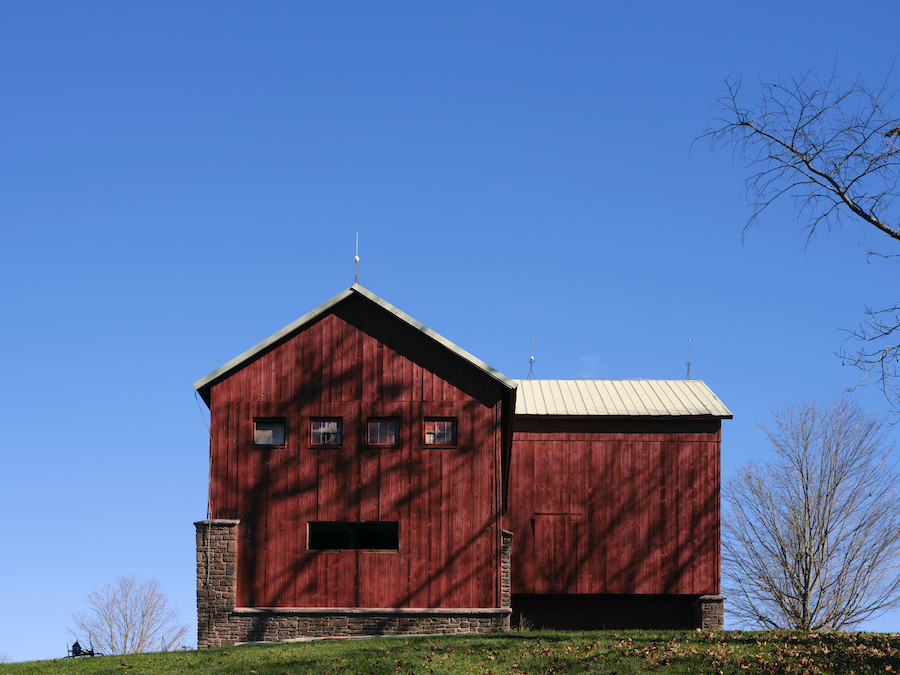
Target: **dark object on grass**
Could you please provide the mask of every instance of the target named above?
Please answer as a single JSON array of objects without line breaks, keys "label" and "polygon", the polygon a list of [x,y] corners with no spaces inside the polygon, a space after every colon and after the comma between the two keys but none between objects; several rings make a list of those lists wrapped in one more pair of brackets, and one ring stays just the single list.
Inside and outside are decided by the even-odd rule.
[{"label": "dark object on grass", "polygon": [[65,658],[68,658],[101,656],[102,654],[94,650],[92,644],[90,649],[88,650],[81,647],[77,640],[70,648],[67,648],[68,653]]}]

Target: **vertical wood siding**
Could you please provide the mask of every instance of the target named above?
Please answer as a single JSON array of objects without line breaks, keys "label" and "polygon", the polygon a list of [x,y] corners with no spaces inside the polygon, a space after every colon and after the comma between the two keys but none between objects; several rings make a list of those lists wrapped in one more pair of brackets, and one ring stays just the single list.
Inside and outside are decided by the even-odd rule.
[{"label": "vertical wood siding", "polygon": [[512,592],[516,594],[576,593],[581,594],[718,594],[720,590],[719,531],[720,421],[545,420],[517,418],[513,444],[509,506],[503,522],[514,533],[512,563]]},{"label": "vertical wood siding", "polygon": [[[211,388],[211,517],[239,520],[238,607],[495,607],[499,605],[500,505],[500,385],[425,336],[363,300],[352,299]],[[307,523],[311,521],[399,521],[400,553],[359,551],[307,552]],[[369,448],[364,440],[367,417],[399,417],[401,441],[399,448]],[[424,416],[450,416],[458,418],[458,447],[430,448],[424,445]],[[341,448],[309,448],[309,424],[313,417],[342,417],[343,441]],[[253,417],[284,417],[287,423],[285,447],[252,448]]]}]

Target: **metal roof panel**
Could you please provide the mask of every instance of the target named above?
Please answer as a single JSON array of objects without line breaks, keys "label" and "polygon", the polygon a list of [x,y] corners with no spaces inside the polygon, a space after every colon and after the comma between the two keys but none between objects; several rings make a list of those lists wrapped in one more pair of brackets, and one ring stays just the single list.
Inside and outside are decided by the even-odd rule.
[{"label": "metal roof panel", "polygon": [[706,417],[731,418],[732,414],[704,382],[697,380],[518,380],[516,415],[594,417],[592,416],[651,417]]}]

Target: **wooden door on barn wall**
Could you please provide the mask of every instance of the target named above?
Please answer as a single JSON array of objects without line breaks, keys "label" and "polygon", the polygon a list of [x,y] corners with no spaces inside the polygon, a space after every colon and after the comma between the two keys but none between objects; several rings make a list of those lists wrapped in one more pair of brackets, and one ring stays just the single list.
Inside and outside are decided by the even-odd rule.
[{"label": "wooden door on barn wall", "polygon": [[587,544],[583,530],[583,518],[581,514],[571,513],[537,513],[533,519],[536,567],[535,582],[535,593],[571,593],[588,592]]}]

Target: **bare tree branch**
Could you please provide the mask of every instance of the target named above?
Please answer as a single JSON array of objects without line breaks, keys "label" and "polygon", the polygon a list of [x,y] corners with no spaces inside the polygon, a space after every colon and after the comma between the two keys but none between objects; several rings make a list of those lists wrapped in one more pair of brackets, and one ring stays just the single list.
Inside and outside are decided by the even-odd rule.
[{"label": "bare tree branch", "polygon": [[[820,228],[830,231],[848,217],[887,235],[895,243],[900,242],[900,215],[898,211],[900,191],[900,121],[889,112],[894,94],[885,84],[875,90],[857,78],[845,83],[833,75],[825,80],[806,75],[770,84],[761,84],[759,99],[744,104],[740,77],[726,82],[726,93],[716,101],[722,116],[714,120],[704,135],[714,147],[730,147],[735,154],[741,156],[752,173],[744,183],[752,208],[744,233],[772,203],[785,196],[793,199],[809,241]],[[863,344],[855,356],[839,351],[839,357],[864,371],[857,386],[874,381],[884,393],[893,411],[900,414],[900,392],[897,379],[900,354],[900,341],[892,336],[900,321],[900,305],[882,310],[866,309],[867,320],[849,334]],[[867,251],[867,257],[892,258],[898,254]]]},{"label": "bare tree branch", "polygon": [[88,636],[94,646],[105,654],[123,654],[162,651],[169,651],[179,646],[187,632],[187,626],[179,625],[177,609],[168,607],[167,598],[157,580],[139,581],[130,575],[116,578],[113,582],[100,589],[94,588],[87,596],[89,609],[71,616],[77,629]]},{"label": "bare tree branch", "polygon": [[889,425],[881,418],[869,416],[846,396],[836,403],[821,405],[811,402],[774,412],[774,427],[764,427],[775,453],[770,463],[745,465],[723,485],[723,575],[733,612],[742,623],[769,628],[787,628],[809,630],[848,628],[900,605],[900,479],[884,436]]},{"label": "bare tree branch", "polygon": [[760,99],[746,107],[739,101],[742,85],[740,78],[726,83],[727,93],[716,101],[724,116],[715,119],[704,136],[709,138],[714,147],[729,146],[756,172],[746,181],[746,189],[754,209],[747,226],[754,223],[765,208],[783,195],[793,196],[800,216],[806,219],[810,237],[823,223],[829,230],[840,223],[843,216],[852,215],[900,242],[900,225],[893,210],[900,190],[900,148],[894,140],[900,136],[900,119],[892,117],[886,109],[893,96],[883,87],[875,91],[856,79],[843,88],[836,77],[818,81],[808,74],[782,83],[762,84]]},{"label": "bare tree branch", "polygon": [[870,381],[875,382],[886,398],[892,410],[900,412],[900,390],[897,385],[900,374],[900,303],[891,307],[880,309],[865,307],[866,320],[855,329],[846,332],[861,345],[858,351],[852,354],[842,350],[836,353],[843,361],[862,370],[862,376],[857,386],[866,384]]}]

